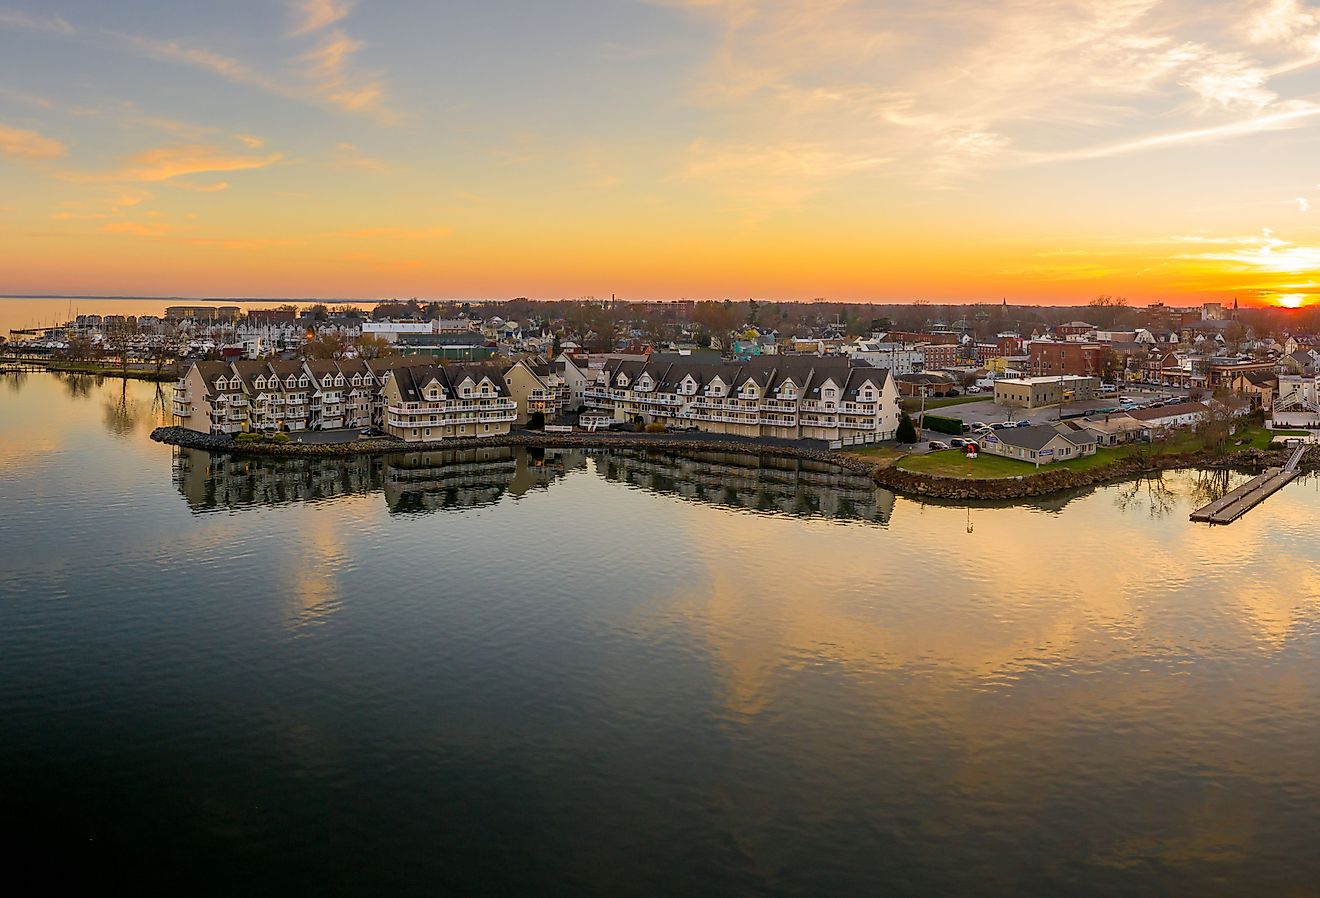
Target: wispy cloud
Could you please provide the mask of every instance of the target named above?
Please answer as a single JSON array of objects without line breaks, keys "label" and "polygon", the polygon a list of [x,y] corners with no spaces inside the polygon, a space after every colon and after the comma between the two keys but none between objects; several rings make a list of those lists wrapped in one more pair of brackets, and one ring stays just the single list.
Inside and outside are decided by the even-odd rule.
[{"label": "wispy cloud", "polygon": [[151,59],[192,67],[233,82],[294,100],[329,105],[346,112],[370,115],[385,123],[398,120],[398,112],[386,105],[384,81],[380,73],[358,70],[351,60],[364,44],[339,27],[324,34],[326,28],[346,18],[352,4],[343,0],[301,0],[292,4],[296,24],[288,36],[299,42],[310,35],[322,34],[315,48],[293,53],[285,67],[260,68],[238,57],[191,41],[103,29],[81,29],[63,18],[39,18],[21,12],[0,9],[0,27],[37,31],[88,42]]},{"label": "wispy cloud", "polygon": [[67,149],[63,143],[56,139],[44,136],[34,131],[21,129],[0,125],[0,155],[27,160],[47,160],[62,157],[67,153]]},{"label": "wispy cloud", "polygon": [[236,154],[214,146],[188,144],[168,146],[151,149],[130,156],[122,167],[104,172],[66,172],[62,176],[65,180],[79,182],[161,182],[188,175],[208,173],[244,171],[264,168],[280,162],[284,158],[281,152],[263,155]]},{"label": "wispy cloud", "polygon": [[292,4],[292,11],[295,18],[295,23],[290,33],[291,36],[298,36],[315,31],[336,23],[347,17],[353,5],[347,0],[298,0]]},{"label": "wispy cloud", "polygon": [[[954,186],[986,169],[1088,160],[1301,127],[1320,111],[1303,86],[1279,76],[1320,61],[1320,14],[1295,0],[1209,7],[1195,0],[1017,0],[992,4],[940,0],[908,5],[822,0],[807,7],[791,0],[653,0],[714,23],[720,39],[693,82],[690,100],[717,113],[703,139],[707,147],[786,146],[814,143],[843,158],[894,157],[893,175],[931,186]],[[738,136],[725,136],[726,123]]]},{"label": "wispy cloud", "polygon": [[66,20],[59,16],[40,17],[30,15],[22,11],[0,8],[0,27],[5,27],[57,34],[67,35],[73,33],[73,28]]},{"label": "wispy cloud", "polygon": [[377,73],[360,72],[352,64],[352,57],[364,45],[343,31],[336,28],[328,34],[316,48],[300,57],[304,75],[315,94],[332,104],[346,111],[358,113],[371,113],[387,119],[394,117],[394,113],[384,107],[384,88],[380,77]]}]

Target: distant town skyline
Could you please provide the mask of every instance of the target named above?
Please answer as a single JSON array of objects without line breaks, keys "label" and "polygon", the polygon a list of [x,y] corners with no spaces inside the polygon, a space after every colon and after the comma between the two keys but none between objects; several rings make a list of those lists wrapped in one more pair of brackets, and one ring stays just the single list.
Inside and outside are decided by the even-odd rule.
[{"label": "distant town skyline", "polygon": [[1023,2],[786,2],[782,0],[590,0],[485,4],[316,0],[214,4],[0,2],[0,292],[18,294],[279,298],[508,297],[746,298],[795,300],[1080,305],[1101,294],[1176,304],[1306,305],[1320,293],[1320,145],[1320,8],[1301,1],[1084,0]]}]

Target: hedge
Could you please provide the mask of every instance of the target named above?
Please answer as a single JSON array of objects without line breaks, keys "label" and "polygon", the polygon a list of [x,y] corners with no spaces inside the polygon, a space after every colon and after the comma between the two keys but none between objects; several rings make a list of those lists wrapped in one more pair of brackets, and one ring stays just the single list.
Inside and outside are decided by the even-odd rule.
[{"label": "hedge", "polygon": [[952,418],[926,414],[923,418],[923,428],[947,434],[962,435],[964,431],[963,422],[960,418]]}]

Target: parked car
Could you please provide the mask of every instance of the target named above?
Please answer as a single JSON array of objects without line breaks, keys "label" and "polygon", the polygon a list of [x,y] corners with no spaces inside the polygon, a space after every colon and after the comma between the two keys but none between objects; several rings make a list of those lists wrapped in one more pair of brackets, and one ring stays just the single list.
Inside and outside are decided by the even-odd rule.
[{"label": "parked car", "polygon": [[1016,426],[1017,425],[1007,422],[996,422],[991,425],[992,430],[999,430],[1008,429]]},{"label": "parked car", "polygon": [[978,386],[973,385],[965,389],[967,394],[978,394],[982,392],[982,388]]},{"label": "parked car", "polygon": [[976,430],[980,430],[984,429],[988,426],[985,422],[977,421],[972,423],[971,427]]},{"label": "parked car", "polygon": [[1019,428],[1033,426],[1033,422],[1026,420],[1019,420],[1015,426]]},{"label": "parked car", "polygon": [[964,448],[968,443],[968,441],[960,438],[953,438],[948,441],[950,448]]},{"label": "parked car", "polygon": [[932,440],[928,444],[928,450],[945,450],[949,448],[949,445],[941,441]]},{"label": "parked car", "polygon": [[963,421],[962,426],[962,432],[965,434],[971,432],[973,426]]}]

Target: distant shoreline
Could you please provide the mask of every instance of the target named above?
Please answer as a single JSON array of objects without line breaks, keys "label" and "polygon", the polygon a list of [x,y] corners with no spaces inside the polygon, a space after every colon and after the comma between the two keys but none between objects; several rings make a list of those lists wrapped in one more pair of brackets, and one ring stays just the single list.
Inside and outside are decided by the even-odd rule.
[{"label": "distant shoreline", "polygon": [[[749,455],[785,457],[822,464],[867,477],[881,487],[908,498],[942,500],[1019,500],[1058,494],[1175,469],[1205,468],[1258,471],[1271,464],[1281,464],[1286,453],[1258,449],[1237,453],[1230,461],[1202,451],[1148,458],[1129,457],[1101,468],[1079,471],[1061,468],[1019,477],[978,480],[912,473],[849,453],[747,440],[731,441],[687,437],[666,439],[616,432],[553,434],[526,432],[418,443],[379,438],[339,444],[275,443],[238,443],[228,436],[205,434],[180,427],[159,427],[151,433],[151,440],[178,447],[233,454],[298,458],[346,457],[507,447],[593,449],[628,449],[663,452],[730,452]],[[1303,462],[1306,470],[1320,469],[1320,457]]]}]

